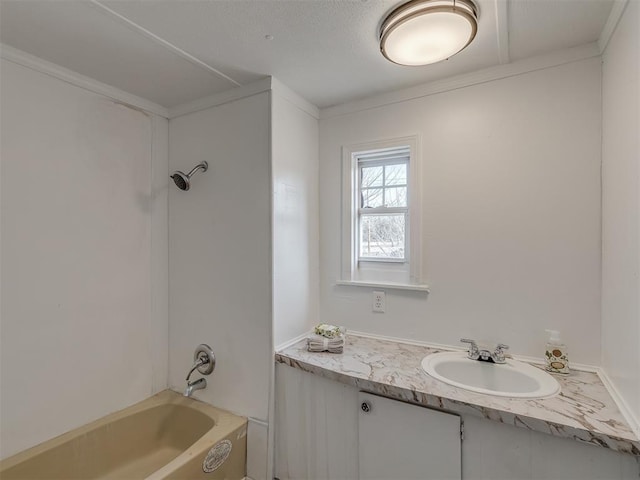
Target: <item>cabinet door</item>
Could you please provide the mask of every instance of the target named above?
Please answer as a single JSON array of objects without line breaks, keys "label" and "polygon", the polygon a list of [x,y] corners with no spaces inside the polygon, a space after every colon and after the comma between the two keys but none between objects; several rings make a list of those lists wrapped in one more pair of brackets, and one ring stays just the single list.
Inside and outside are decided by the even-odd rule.
[{"label": "cabinet door", "polygon": [[461,479],[461,442],[460,429],[461,421],[459,416],[378,396],[359,391],[359,450],[358,454],[359,466],[359,479],[364,480],[430,480]]}]

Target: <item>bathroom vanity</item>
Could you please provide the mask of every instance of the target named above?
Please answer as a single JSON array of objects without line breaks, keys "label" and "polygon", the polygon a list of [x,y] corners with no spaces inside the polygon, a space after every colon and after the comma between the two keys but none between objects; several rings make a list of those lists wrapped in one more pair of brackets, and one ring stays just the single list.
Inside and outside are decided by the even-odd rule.
[{"label": "bathroom vanity", "polygon": [[[636,437],[597,373],[574,370],[569,376],[555,376],[561,386],[561,392],[555,396],[539,399],[521,399],[481,394],[448,385],[428,375],[421,367],[421,359],[439,350],[428,347],[348,334],[344,353],[340,355],[307,352],[304,340],[276,354],[277,402],[290,408],[298,401],[301,409],[299,421],[318,421],[308,430],[321,429],[328,439],[318,438],[311,442],[319,446],[326,439],[330,443],[315,456],[327,454],[332,469],[342,464],[343,471],[334,471],[333,477],[358,478],[358,464],[349,458],[358,457],[358,442],[363,441],[357,437],[359,408],[358,395],[361,391],[459,415],[463,421],[462,462],[463,478],[636,478],[640,472],[640,440]],[[276,467],[280,478],[293,477],[299,468],[315,469],[316,474],[332,477],[331,472],[317,472],[322,460],[314,459],[315,465],[283,465],[282,461],[289,462],[294,449],[305,449],[305,441],[295,442],[292,437],[296,436],[286,418],[296,414],[290,409],[277,420],[281,438],[277,448],[290,449],[285,452],[276,452]],[[495,462],[496,455],[504,456],[505,462]],[[438,435],[437,429],[432,429],[424,435]],[[331,442],[339,444],[334,451]],[[297,452],[298,457],[304,457],[304,452]],[[332,412],[324,417],[322,411]]]}]

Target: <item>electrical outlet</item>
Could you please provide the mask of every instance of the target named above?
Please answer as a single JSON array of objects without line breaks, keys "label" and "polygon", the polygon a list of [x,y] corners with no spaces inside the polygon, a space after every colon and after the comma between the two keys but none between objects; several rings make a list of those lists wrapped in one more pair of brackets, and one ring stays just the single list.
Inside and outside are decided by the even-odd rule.
[{"label": "electrical outlet", "polygon": [[372,310],[373,312],[384,313],[385,311],[385,292],[381,291],[373,291],[373,299]]}]

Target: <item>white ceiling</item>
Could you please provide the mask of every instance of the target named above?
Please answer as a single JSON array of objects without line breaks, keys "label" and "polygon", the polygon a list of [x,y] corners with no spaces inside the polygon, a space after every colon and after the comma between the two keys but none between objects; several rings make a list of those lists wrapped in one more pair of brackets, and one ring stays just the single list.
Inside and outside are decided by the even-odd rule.
[{"label": "white ceiling", "polygon": [[480,13],[478,36],[467,49],[447,61],[424,67],[403,67],[387,62],[378,51],[377,33],[383,16],[404,0],[0,0],[0,39],[3,43],[169,108],[272,75],[319,107],[326,107],[380,93],[474,71],[502,63],[597,41],[609,16],[614,0],[477,0]]}]

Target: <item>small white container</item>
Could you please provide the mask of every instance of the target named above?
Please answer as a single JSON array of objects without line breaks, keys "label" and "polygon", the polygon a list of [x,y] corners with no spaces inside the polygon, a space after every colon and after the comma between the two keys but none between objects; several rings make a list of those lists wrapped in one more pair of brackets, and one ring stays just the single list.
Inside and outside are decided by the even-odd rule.
[{"label": "small white container", "polygon": [[569,374],[569,363],[566,345],[562,343],[559,332],[555,330],[545,330],[549,335],[549,340],[546,345],[545,357],[546,363],[546,370],[552,373]]}]

